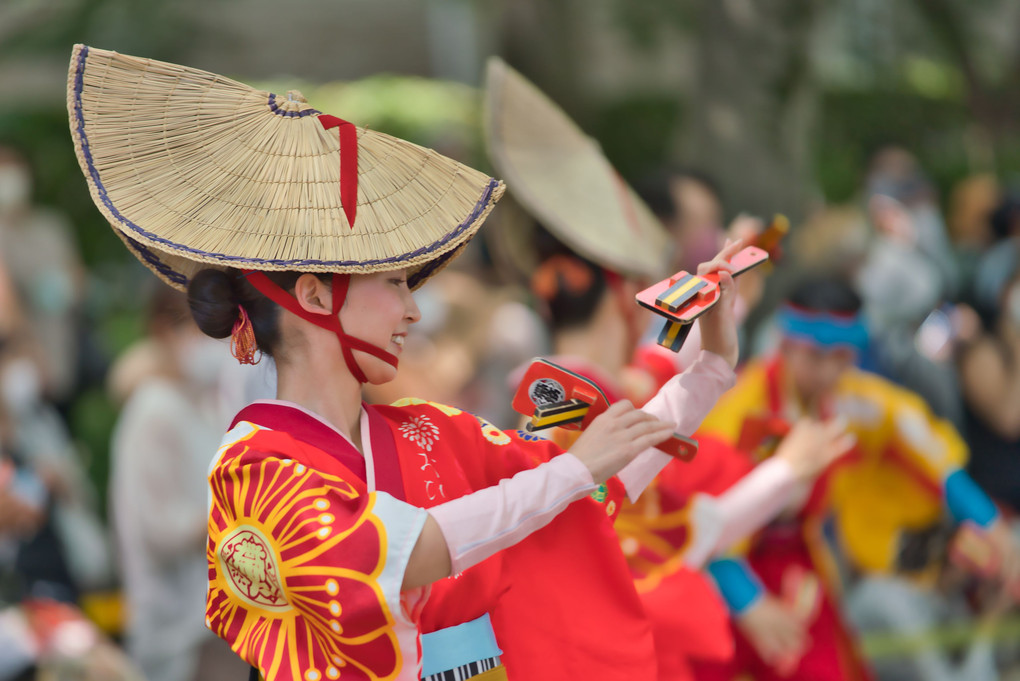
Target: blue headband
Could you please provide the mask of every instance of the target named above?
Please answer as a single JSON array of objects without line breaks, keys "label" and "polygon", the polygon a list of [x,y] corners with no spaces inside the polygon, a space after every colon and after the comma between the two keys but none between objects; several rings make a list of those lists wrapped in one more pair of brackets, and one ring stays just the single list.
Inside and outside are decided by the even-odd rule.
[{"label": "blue headband", "polygon": [[861,315],[838,315],[821,312],[812,312],[786,305],[780,309],[777,318],[778,325],[785,337],[805,341],[824,348],[848,347],[864,354],[868,346],[868,334]]}]

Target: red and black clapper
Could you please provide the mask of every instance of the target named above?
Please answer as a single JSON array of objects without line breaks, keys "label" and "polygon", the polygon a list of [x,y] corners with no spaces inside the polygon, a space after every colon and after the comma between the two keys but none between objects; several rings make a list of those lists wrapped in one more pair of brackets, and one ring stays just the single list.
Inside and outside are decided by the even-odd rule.
[{"label": "red and black clapper", "polygon": [[[529,366],[513,398],[512,406],[518,413],[530,417],[530,421],[525,427],[530,432],[555,427],[571,430],[584,430],[594,418],[608,409],[610,402],[600,387],[592,381],[545,359],[537,358]],[[680,460],[689,461],[697,454],[698,445],[695,440],[675,433],[667,440],[658,444],[656,448]]]},{"label": "red and black clapper", "polygon": [[[666,318],[666,322],[657,340],[658,344],[674,352],[679,352],[695,320],[714,306],[720,298],[719,275],[715,273],[699,276],[682,271],[636,294],[638,304]],[[736,276],[768,260],[768,253],[761,248],[749,246],[736,253],[729,261],[733,267],[732,276]]]}]

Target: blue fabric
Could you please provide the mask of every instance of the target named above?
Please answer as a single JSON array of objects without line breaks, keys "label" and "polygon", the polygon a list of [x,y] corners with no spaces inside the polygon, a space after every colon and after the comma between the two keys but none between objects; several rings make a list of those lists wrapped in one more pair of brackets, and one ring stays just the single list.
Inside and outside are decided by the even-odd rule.
[{"label": "blue fabric", "polygon": [[502,652],[497,644],[489,614],[487,613],[478,619],[434,632],[422,635],[421,639],[422,653],[422,677],[428,676],[450,670],[472,662],[500,656]]},{"label": "blue fabric", "polygon": [[849,347],[863,354],[868,350],[868,334],[861,315],[841,316],[824,313],[812,313],[785,305],[777,314],[777,323],[784,336],[809,342],[825,348],[836,347]]},{"label": "blue fabric", "polygon": [[963,469],[958,469],[946,478],[944,489],[947,506],[956,520],[960,522],[967,520],[974,522],[982,527],[988,528],[999,516],[998,511],[993,502],[969,475]]},{"label": "blue fabric", "polygon": [[740,614],[745,611],[759,599],[764,591],[763,587],[748,565],[742,560],[731,558],[723,558],[712,561],[707,568],[709,573],[715,582],[730,611],[735,614]]}]

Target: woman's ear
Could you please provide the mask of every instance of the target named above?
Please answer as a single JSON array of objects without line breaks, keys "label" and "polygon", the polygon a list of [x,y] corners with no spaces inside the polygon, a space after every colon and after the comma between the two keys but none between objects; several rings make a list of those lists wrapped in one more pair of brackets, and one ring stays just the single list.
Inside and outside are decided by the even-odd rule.
[{"label": "woman's ear", "polygon": [[328,315],[332,314],[332,294],[331,287],[312,273],[305,273],[298,278],[294,286],[294,296],[301,308],[308,312],[315,314]]}]

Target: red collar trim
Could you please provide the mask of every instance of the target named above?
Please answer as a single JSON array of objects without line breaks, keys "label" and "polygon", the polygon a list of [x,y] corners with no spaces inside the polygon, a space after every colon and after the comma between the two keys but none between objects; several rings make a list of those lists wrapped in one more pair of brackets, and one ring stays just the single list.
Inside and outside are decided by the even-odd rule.
[{"label": "red collar trim", "polygon": [[260,400],[245,407],[236,415],[230,426],[232,428],[242,421],[248,421],[275,431],[284,432],[302,442],[331,455],[363,481],[367,479],[365,459],[349,440],[347,436],[319,416],[294,403],[280,400]]}]

